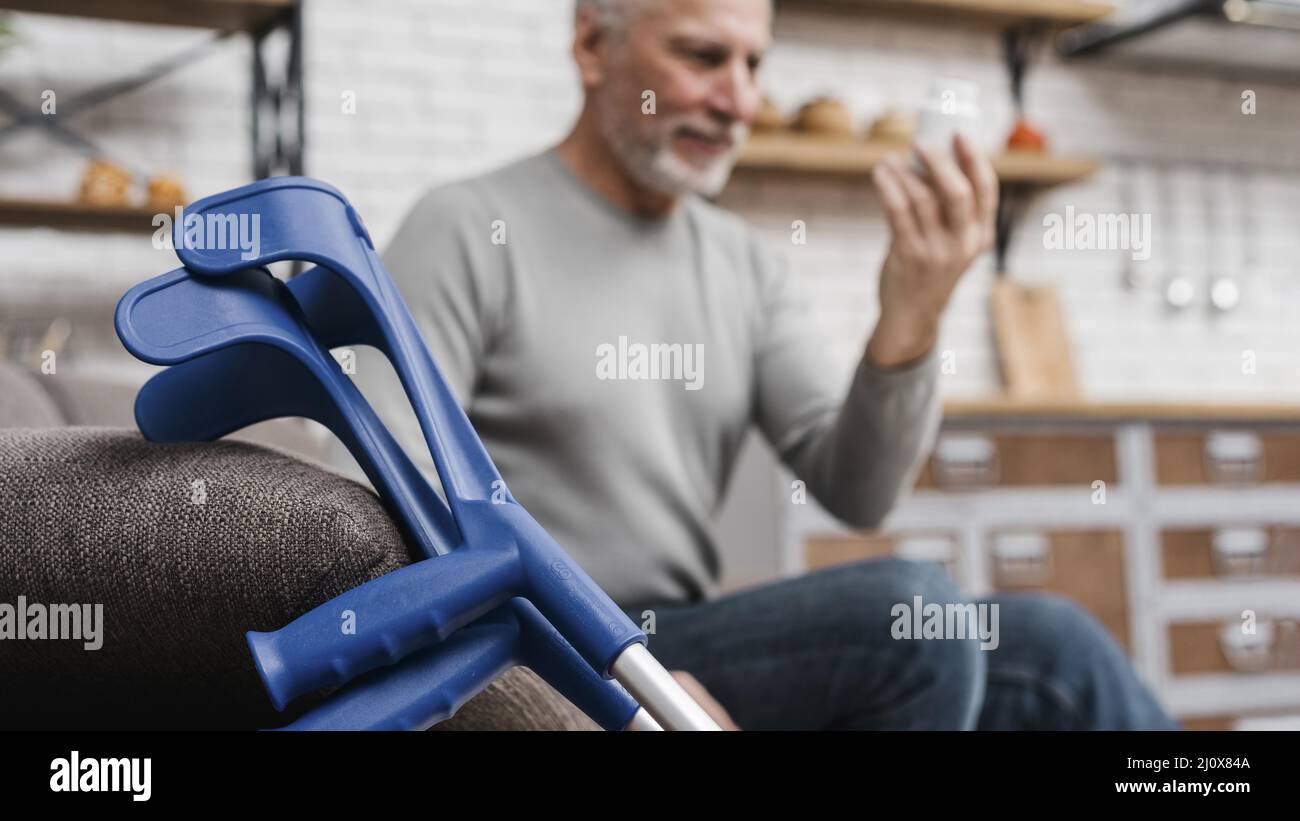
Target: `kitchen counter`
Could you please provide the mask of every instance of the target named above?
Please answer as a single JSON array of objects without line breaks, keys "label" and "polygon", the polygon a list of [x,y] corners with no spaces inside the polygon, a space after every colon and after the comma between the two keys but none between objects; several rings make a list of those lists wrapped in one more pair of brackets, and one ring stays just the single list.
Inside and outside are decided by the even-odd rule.
[{"label": "kitchen counter", "polygon": [[945,419],[953,421],[1013,419],[1018,420],[1057,420],[1111,422],[1128,421],[1177,422],[1220,421],[1264,423],[1300,423],[1300,403],[1118,402],[1095,402],[1083,400],[1030,400],[999,396],[975,399],[948,399],[944,404]]}]

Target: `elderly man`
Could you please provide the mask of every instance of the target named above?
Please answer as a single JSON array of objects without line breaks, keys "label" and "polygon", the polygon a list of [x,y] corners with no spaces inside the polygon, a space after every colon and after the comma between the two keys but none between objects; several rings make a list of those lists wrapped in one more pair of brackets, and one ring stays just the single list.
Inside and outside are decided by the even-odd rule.
[{"label": "elderly man", "polygon": [[[758,69],[771,38],[770,0],[577,0],[573,54],[585,95],[578,121],[560,145],[486,175],[432,190],[411,211],[384,256],[433,351],[515,496],[632,616],[655,610],[651,649],[666,666],[691,673],[744,728],[1143,728],[1172,726],[1104,631],[1085,613],[1059,598],[1001,596],[998,641],[901,639],[891,629],[898,604],[961,602],[946,573],[931,566],[887,559],[839,567],[718,598],[713,521],[742,441],[753,424],[826,509],[854,527],[872,527],[888,512],[927,448],[938,419],[934,349],[942,313],[961,274],[991,244],[998,186],[988,161],[959,138],[950,151],[919,148],[923,174],[897,158],[882,162],[872,175],[892,234],[879,274],[880,316],[846,392],[826,363],[812,323],[798,308],[785,266],[741,220],[705,201],[725,184],[759,105]],[[408,451],[436,476],[400,389],[378,357],[361,357],[357,376]],[[672,355],[653,369],[645,352]]]}]

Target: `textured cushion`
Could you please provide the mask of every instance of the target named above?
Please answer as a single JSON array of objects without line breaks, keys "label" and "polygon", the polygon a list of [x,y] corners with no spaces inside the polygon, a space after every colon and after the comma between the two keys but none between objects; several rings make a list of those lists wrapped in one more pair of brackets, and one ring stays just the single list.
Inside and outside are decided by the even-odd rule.
[{"label": "textured cushion", "polygon": [[530,670],[522,667],[516,667],[497,679],[484,691],[464,705],[456,715],[447,721],[435,726],[434,730],[549,730],[594,731],[600,729],[587,716],[573,706]]},{"label": "textured cushion", "polygon": [[39,381],[40,377],[15,364],[0,360],[0,427],[43,427],[64,425],[66,421],[56,404],[50,399]]},{"label": "textured cushion", "polygon": [[[0,640],[0,727],[265,727],[285,721],[269,707],[242,637],[246,629],[273,630],[333,596],[411,561],[401,536],[373,493],[356,482],[275,451],[240,442],[169,445],[147,443],[134,431],[99,428],[69,428],[57,430],[0,429],[0,601],[14,605],[21,594],[28,602],[103,604],[104,647],[88,652],[76,641]],[[468,704],[446,728],[557,729],[591,727],[584,717],[534,676],[516,669]]]}]

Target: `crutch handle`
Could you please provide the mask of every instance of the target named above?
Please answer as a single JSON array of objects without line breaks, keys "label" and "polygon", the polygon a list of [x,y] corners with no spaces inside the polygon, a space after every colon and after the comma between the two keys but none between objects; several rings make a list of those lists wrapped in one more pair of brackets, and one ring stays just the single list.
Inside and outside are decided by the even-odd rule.
[{"label": "crutch handle", "polygon": [[443,640],[510,597],[517,564],[508,550],[461,551],[411,564],[352,589],[306,613],[280,629],[270,632],[249,631],[247,637],[256,667],[276,708],[281,709],[296,697],[321,688],[342,684],[375,668],[392,664],[413,652]]},{"label": "crutch handle", "polygon": [[503,671],[520,664],[529,667],[606,731],[628,729],[641,708],[617,682],[599,678],[529,602],[517,597],[472,624],[458,630],[444,642],[413,654],[399,663],[361,676],[283,730],[422,730],[448,718]]},{"label": "crutch handle", "polygon": [[505,609],[501,608],[473,624],[465,626],[441,643],[415,653],[395,665],[375,670],[357,679],[281,730],[361,730],[402,731],[423,730],[452,716],[466,702],[507,669],[514,665],[519,638],[518,624],[506,611],[505,618],[498,617]]}]

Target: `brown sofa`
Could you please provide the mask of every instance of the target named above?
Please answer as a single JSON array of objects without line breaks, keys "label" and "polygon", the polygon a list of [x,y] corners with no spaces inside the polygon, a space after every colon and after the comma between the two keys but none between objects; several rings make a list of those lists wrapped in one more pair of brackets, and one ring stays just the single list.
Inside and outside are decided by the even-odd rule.
[{"label": "brown sofa", "polygon": [[[0,577],[0,602],[103,604],[104,646],[92,652],[76,641],[0,640],[0,727],[249,728],[278,726],[314,702],[309,700],[280,715],[271,708],[254,671],[242,634],[249,629],[273,629],[341,592],[412,561],[405,543],[373,492],[293,452],[310,457],[320,444],[304,426],[287,419],[250,428],[252,440],[170,445],[145,442],[133,426],[131,388],[73,375],[42,375],[0,362]],[[488,687],[439,729],[591,729],[595,725],[530,672],[518,667]]]}]

